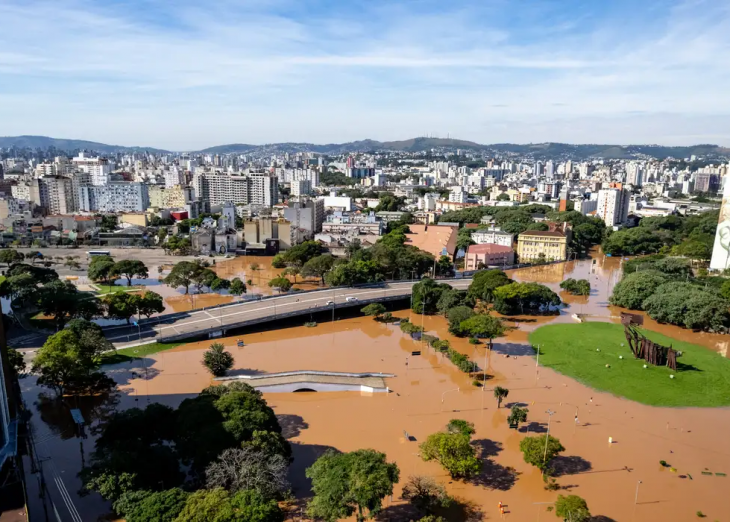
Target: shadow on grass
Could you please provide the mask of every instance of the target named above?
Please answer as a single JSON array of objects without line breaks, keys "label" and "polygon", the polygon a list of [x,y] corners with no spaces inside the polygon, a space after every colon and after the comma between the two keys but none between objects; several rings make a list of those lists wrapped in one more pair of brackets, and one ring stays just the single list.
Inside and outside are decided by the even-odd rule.
[{"label": "shadow on grass", "polygon": [[592,470],[592,464],[588,461],[579,456],[558,456],[553,459],[550,464],[554,471],[552,476],[557,477],[582,473]]},{"label": "shadow on grass", "polygon": [[677,363],[677,371],[679,372],[690,371],[694,371],[700,372],[704,371],[700,369],[693,365],[683,363],[678,360]]}]

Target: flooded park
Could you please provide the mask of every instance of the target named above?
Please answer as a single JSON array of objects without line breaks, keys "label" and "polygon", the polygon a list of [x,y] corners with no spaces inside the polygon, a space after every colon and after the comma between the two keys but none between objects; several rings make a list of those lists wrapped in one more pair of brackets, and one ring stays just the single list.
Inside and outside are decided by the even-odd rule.
[{"label": "flooded park", "polygon": [[[551,432],[567,449],[555,462],[560,493],[584,497],[597,521],[691,520],[699,510],[711,520],[730,520],[730,500],[725,495],[730,467],[730,449],[723,435],[730,430],[730,408],[666,408],[652,407],[597,391],[537,363],[527,336],[545,324],[575,322],[574,313],[589,321],[620,322],[620,309],[607,304],[614,285],[620,280],[622,260],[595,253],[591,259],[519,269],[507,273],[516,281],[545,283],[566,303],[558,315],[505,317],[509,332],[495,341],[493,351],[448,334],[445,317],[416,315],[407,308],[392,310],[394,315],[425,327],[427,333],[449,340],[454,349],[467,355],[492,377],[481,388],[440,353],[405,334],[395,325],[378,322],[369,317],[348,317],[310,327],[302,326],[250,331],[219,339],[235,357],[234,376],[303,370],[347,372],[378,372],[396,375],[385,380],[391,393],[330,392],[326,393],[264,393],[264,397],[275,412],[294,453],[289,477],[297,499],[311,495],[304,471],[329,447],[345,452],[367,447],[383,452],[400,467],[402,479],[377,520],[402,520],[406,501],[401,499],[400,487],[410,475],[429,475],[446,485],[449,492],[489,520],[499,519],[498,502],[506,507],[504,518],[517,521],[554,520],[556,515],[547,511],[558,493],[546,490],[539,470],[525,463],[518,445],[524,436]],[[30,376],[21,380],[23,395],[32,412],[31,421],[39,459],[46,459],[47,481],[58,481],[82,520],[96,520],[112,510],[97,494],[80,496],[81,482],[77,475],[92,452],[98,429],[113,411],[157,402],[175,407],[213,383],[200,359],[211,341],[199,341],[103,368],[119,385],[114,394],[79,400],[69,407],[79,408],[88,424],[81,438],[67,408],[61,407]],[[466,481],[452,480],[438,464],[420,459],[419,444],[454,418],[464,419],[475,424],[474,443],[486,459],[482,473]],[[248,257],[217,264],[219,275],[252,279],[255,292],[268,290],[267,280],[280,272],[262,259]],[[644,328],[727,355],[728,335],[693,332],[645,319]],[[560,292],[559,283],[567,278],[589,279],[593,290],[584,298]],[[508,429],[507,417],[512,404],[523,404],[529,409],[528,422],[519,430]],[[510,389],[508,400],[499,409],[492,393],[494,385]],[[38,496],[38,485],[30,480],[28,497]],[[299,509],[289,512],[290,520],[302,520]],[[251,270],[250,264],[258,262],[260,270]]]}]

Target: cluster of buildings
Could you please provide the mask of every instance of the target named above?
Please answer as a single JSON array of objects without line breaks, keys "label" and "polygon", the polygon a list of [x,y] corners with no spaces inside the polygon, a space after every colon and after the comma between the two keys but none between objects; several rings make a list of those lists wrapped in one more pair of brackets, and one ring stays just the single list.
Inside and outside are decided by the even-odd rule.
[{"label": "cluster of buildings", "polygon": [[[390,222],[407,217],[424,229],[420,237],[443,235],[450,224],[435,226],[443,213],[478,206],[514,207],[528,203],[539,203],[557,210],[572,210],[602,219],[609,227],[620,228],[641,217],[704,210],[703,204],[686,200],[686,196],[715,193],[723,189],[729,168],[725,163],[698,163],[694,157],[682,161],[616,160],[537,159],[512,155],[500,156],[465,150],[435,150],[419,152],[384,152],[326,155],[303,151],[292,153],[264,147],[248,152],[223,154],[119,153],[103,157],[86,153],[48,157],[36,150],[14,155],[0,150],[0,237],[3,242],[14,240],[72,241],[81,239],[110,244],[156,244],[156,230],[150,226],[156,216],[165,222],[210,215],[227,218],[189,231],[199,251],[261,250],[267,252],[284,250],[307,239],[318,239],[335,252],[342,252],[355,240],[365,245],[374,243]],[[505,265],[536,258],[565,259],[571,232],[557,227],[545,232],[534,231],[515,237],[490,227],[487,220],[471,234],[477,245],[460,255],[447,240],[434,240],[451,258],[464,256],[466,269],[483,265]],[[397,210],[383,211],[378,208],[383,191],[402,201]],[[100,216],[116,214],[119,224],[116,230],[102,230]],[[346,187],[333,188],[326,183],[335,174],[350,180]]]}]

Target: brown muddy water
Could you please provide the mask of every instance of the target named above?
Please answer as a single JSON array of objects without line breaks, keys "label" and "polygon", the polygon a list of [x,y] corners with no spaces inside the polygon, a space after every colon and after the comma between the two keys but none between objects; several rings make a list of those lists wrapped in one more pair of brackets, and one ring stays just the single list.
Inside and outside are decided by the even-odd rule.
[{"label": "brown muddy water", "polygon": [[[295,458],[290,477],[297,497],[306,497],[310,489],[303,472],[327,447],[345,451],[371,447],[384,452],[401,467],[401,484],[411,475],[429,475],[444,483],[452,494],[480,508],[486,519],[499,519],[498,501],[506,505],[506,518],[518,521],[555,520],[555,515],[546,511],[547,502],[553,502],[559,494],[576,494],[586,499],[592,513],[618,521],[682,521],[695,519],[700,510],[711,520],[730,520],[730,500],[725,493],[729,479],[713,473],[730,473],[730,450],[725,439],[730,426],[730,409],[660,408],[646,406],[594,391],[547,368],[537,368],[526,339],[528,331],[551,321],[571,321],[572,312],[587,314],[590,320],[617,321],[619,310],[607,306],[608,293],[619,276],[620,260],[607,258],[592,265],[589,260],[512,272],[513,279],[538,280],[556,289],[563,277],[590,278],[594,288],[589,298],[573,298],[560,294],[570,305],[557,316],[519,318],[511,323],[519,328],[497,340],[493,352],[449,336],[444,318],[415,316],[406,310],[395,313],[423,325],[431,333],[450,340],[454,348],[468,355],[494,377],[481,389],[443,357],[405,335],[396,326],[380,324],[369,318],[354,318],[319,325],[237,335],[221,340],[235,356],[234,372],[251,373],[308,369],[337,371],[394,373],[396,377],[387,380],[390,394],[326,393],[266,394],[292,444]],[[119,393],[113,398],[78,405],[97,425],[113,410],[156,402],[175,406],[212,382],[200,362],[208,341],[189,344],[136,361],[105,368],[119,384]],[[27,402],[36,401],[32,420],[42,456],[50,456],[84,520],[95,520],[108,506],[96,495],[79,498],[77,472],[93,448],[93,437],[76,439],[68,412],[37,399],[39,390],[31,379],[21,381]],[[437,464],[420,460],[418,445],[453,418],[462,418],[476,424],[475,442],[490,459],[481,476],[471,482],[452,481]],[[558,465],[563,473],[557,480],[563,489],[558,492],[545,491],[539,472],[523,462],[518,443],[528,434],[507,428],[508,407],[498,409],[491,390],[496,384],[511,390],[505,404],[522,403],[529,407],[528,422],[531,434],[544,434],[549,421],[551,434],[559,438],[566,449]],[[404,505],[398,485],[392,500],[387,499],[382,519],[396,520]],[[723,337],[681,332],[689,340],[716,350]],[[663,325],[654,326],[664,334],[681,337]],[[659,460],[666,460],[677,472],[659,466]],[[238,338],[245,340],[245,348],[235,345]],[[413,350],[422,350],[422,356],[411,356]]]},{"label": "brown muddy water", "polygon": [[[237,277],[245,282],[251,278],[253,284],[247,289],[248,293],[271,295],[277,292],[267,285],[269,281],[281,275],[284,269],[278,269],[271,266],[272,257],[264,256],[238,256],[238,257],[219,262],[212,269],[221,277],[232,279]],[[308,290],[321,288],[321,280],[310,278],[287,276],[297,289]]]}]

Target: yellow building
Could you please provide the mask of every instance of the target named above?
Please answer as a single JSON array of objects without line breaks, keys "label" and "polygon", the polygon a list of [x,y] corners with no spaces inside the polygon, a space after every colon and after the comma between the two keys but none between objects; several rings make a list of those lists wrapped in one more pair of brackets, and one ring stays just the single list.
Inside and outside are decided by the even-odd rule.
[{"label": "yellow building", "polygon": [[148,215],[143,212],[135,212],[131,213],[123,213],[120,215],[119,222],[124,223],[130,224],[142,227],[148,226]]},{"label": "yellow building", "polygon": [[151,186],[148,188],[149,200],[149,207],[154,208],[161,208],[163,209],[184,207],[186,203],[183,187],[178,185],[170,188],[166,188],[159,186]]},{"label": "yellow building", "polygon": [[541,259],[548,261],[564,261],[567,257],[567,248],[569,239],[564,233],[556,231],[527,231],[519,234],[517,251],[519,262],[531,262]]}]

